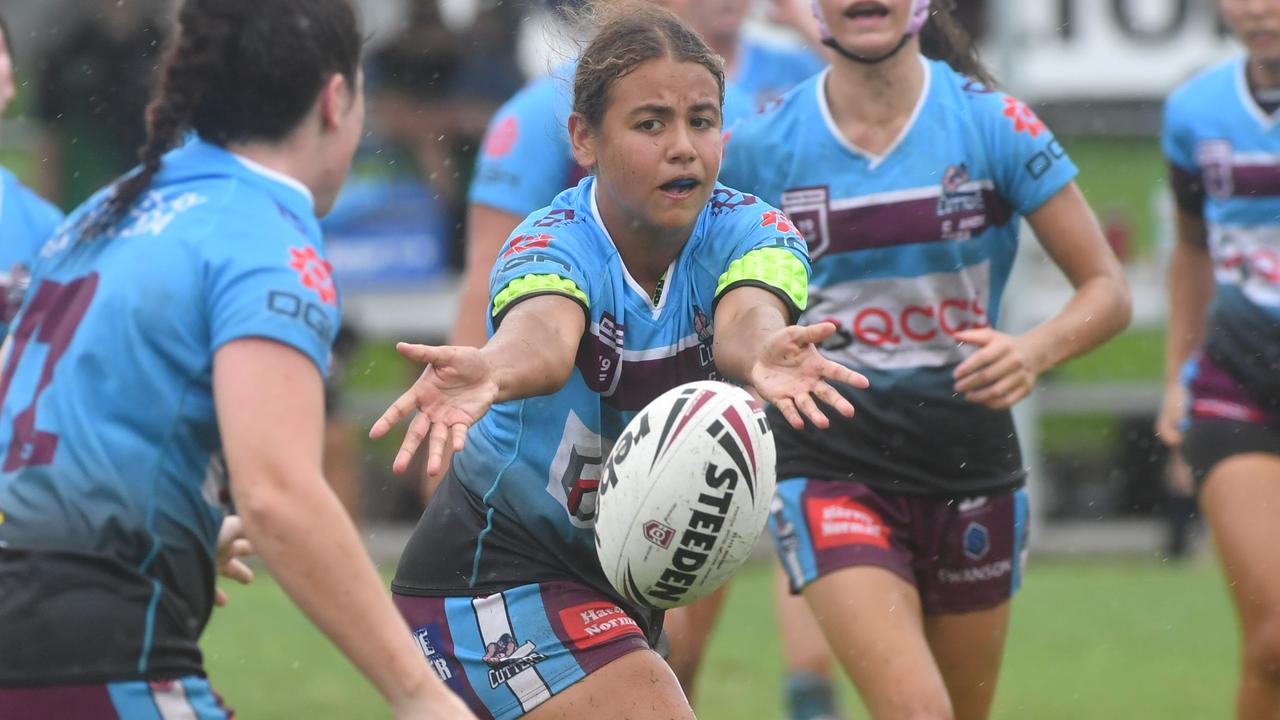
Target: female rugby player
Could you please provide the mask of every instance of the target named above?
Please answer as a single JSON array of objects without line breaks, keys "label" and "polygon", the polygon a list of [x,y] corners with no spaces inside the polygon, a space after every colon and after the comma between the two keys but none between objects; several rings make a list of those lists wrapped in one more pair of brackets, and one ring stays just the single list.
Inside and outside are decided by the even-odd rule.
[{"label": "female rugby player", "polygon": [[385,591],[347,515],[321,476],[324,374],[339,315],[339,299],[324,256],[317,216],[328,212],[348,169],[363,125],[359,25],[349,0],[189,0],[180,8],[177,37],[161,68],[162,81],[148,111],[148,139],[141,151],[142,165],[80,207],[37,255],[29,292],[14,325],[0,377],[0,682],[0,713],[15,718],[230,717],[206,679],[197,642],[215,600],[215,566],[231,558],[217,552],[219,527],[232,499],[251,542],[293,600],[369,678],[401,719],[473,717],[433,674]]},{"label": "female rugby player", "polygon": [[[841,328],[823,344],[823,355],[869,377],[871,388],[857,394],[859,415],[826,431],[797,430],[773,413],[779,457],[779,492],[771,527],[795,592],[803,592],[873,718],[986,718],[993,698],[1013,593],[1020,582],[1026,513],[1023,466],[1009,408],[1031,391],[1040,373],[1103,342],[1128,324],[1131,304],[1122,271],[1073,180],[1076,170],[1060,144],[1026,105],[994,89],[943,0],[822,0],[817,10],[835,59],[830,69],[789,93],[781,103],[733,129],[721,178],[784,208],[805,235],[813,262],[813,296],[804,321],[837,323]],[[1076,290],[1058,314],[1020,336],[995,330],[1001,296],[1014,258],[1022,215]]]}]

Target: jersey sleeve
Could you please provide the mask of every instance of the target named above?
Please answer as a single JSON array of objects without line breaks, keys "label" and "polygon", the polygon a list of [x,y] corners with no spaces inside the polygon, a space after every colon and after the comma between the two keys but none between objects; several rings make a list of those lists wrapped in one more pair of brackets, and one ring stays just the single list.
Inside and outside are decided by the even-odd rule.
[{"label": "jersey sleeve", "polygon": [[1007,94],[988,90],[971,82],[965,91],[975,106],[977,120],[982,129],[997,193],[1014,207],[1023,216],[1029,215],[1074,180],[1078,170],[1054,135],[1027,104]]},{"label": "jersey sleeve", "polygon": [[64,220],[64,214],[56,207],[29,189],[22,187],[25,200],[24,205],[29,227],[32,231],[27,239],[29,245],[26,249],[27,257],[32,258],[38,253],[43,244],[51,238]]},{"label": "jersey sleeve", "polygon": [[487,129],[477,160],[474,177],[468,192],[468,201],[523,217],[549,204],[556,194],[568,186],[575,166],[569,145],[566,125],[570,104],[566,79],[557,75],[541,79],[521,90],[500,108]]},{"label": "jersey sleeve", "polygon": [[591,258],[579,248],[579,240],[572,226],[566,227],[573,219],[573,210],[549,208],[532,215],[516,229],[504,245],[495,264],[490,280],[489,319],[491,332],[496,330],[505,314],[518,303],[537,296],[552,294],[568,297],[581,305],[589,313],[592,269],[586,267]]},{"label": "jersey sleeve", "polygon": [[710,241],[717,247],[732,247],[732,251],[720,267],[715,294],[717,301],[733,289],[742,286],[754,286],[770,291],[781,299],[789,310],[791,322],[795,322],[806,307],[808,286],[811,271],[804,239],[786,215],[752,195],[721,186],[715,190],[711,203],[715,232]]},{"label": "jersey sleeve", "polygon": [[206,304],[208,308],[212,351],[236,339],[259,337],[274,340],[294,348],[310,358],[324,376],[328,374],[330,351],[340,320],[339,299],[329,263],[319,248],[291,226],[272,221],[256,232],[236,232],[236,228],[228,228],[226,234],[209,237],[206,244],[215,254],[209,259],[206,280]]},{"label": "jersey sleeve", "polygon": [[1201,171],[1197,163],[1195,152],[1196,142],[1184,95],[1188,91],[1184,89],[1175,92],[1165,104],[1162,125],[1161,146],[1169,164],[1171,184],[1178,207],[1190,215],[1202,216],[1205,197]]}]

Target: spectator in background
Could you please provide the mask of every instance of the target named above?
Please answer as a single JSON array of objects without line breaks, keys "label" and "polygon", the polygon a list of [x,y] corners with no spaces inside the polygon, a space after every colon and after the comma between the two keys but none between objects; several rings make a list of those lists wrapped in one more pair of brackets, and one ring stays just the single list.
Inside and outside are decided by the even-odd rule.
[{"label": "spectator in background", "polygon": [[[22,184],[8,169],[0,167],[0,338],[7,332],[8,325],[17,311],[26,288],[31,260],[62,220],[62,213]],[[0,17],[0,115],[4,112],[15,93],[15,74],[7,24]]]},{"label": "spectator in background", "polygon": [[70,29],[44,59],[37,83],[36,114],[47,130],[38,148],[38,191],[64,208],[75,206],[117,176],[137,164],[137,151],[146,138],[143,113],[153,82],[163,37],[154,4],[146,0],[91,0],[76,17]]}]

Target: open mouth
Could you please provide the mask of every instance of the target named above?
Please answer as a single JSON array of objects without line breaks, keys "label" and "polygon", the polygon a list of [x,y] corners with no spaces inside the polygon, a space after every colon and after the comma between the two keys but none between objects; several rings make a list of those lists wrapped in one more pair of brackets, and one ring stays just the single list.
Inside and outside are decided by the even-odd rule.
[{"label": "open mouth", "polygon": [[847,8],[843,15],[851,19],[864,19],[885,17],[889,15],[889,8],[881,3],[869,1],[857,2]]},{"label": "open mouth", "polygon": [[672,180],[659,186],[660,190],[669,195],[679,197],[684,197],[690,195],[702,183],[694,177],[681,177]]}]

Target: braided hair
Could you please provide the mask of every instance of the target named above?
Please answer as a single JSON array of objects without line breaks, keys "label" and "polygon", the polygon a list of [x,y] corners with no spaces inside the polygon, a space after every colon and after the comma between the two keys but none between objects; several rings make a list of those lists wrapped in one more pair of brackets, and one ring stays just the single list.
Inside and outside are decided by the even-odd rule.
[{"label": "braided hair", "polygon": [[931,0],[929,19],[920,30],[921,53],[932,59],[946,61],[955,71],[979,81],[990,88],[996,85],[994,77],[979,58],[976,46],[971,36],[955,16],[956,0]]},{"label": "braided hair", "polygon": [[354,89],[362,45],[356,14],[350,0],[185,0],[178,15],[178,30],[162,63],[159,82],[146,111],[147,139],[139,150],[140,167],[116,181],[109,197],[80,233],[82,239],[93,238],[112,229],[151,184],[162,163],[163,154],[177,145],[187,131],[194,129],[203,140],[222,146],[239,141],[281,141],[299,124],[332,74],[341,73]]}]

